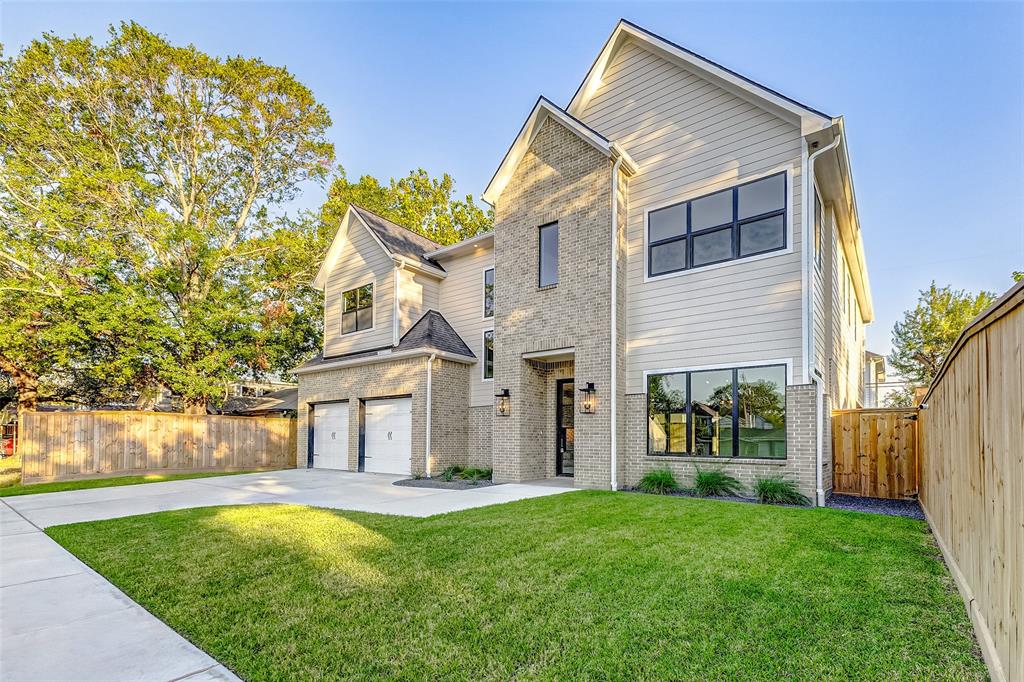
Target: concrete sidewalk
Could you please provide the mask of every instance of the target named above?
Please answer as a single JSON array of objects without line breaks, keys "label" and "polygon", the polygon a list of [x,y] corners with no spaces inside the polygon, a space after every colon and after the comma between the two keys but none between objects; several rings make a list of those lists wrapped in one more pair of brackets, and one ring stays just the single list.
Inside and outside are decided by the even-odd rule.
[{"label": "concrete sidewalk", "polygon": [[570,480],[504,485],[461,491],[392,486],[399,476],[304,469],[13,497],[0,499],[0,680],[7,682],[46,680],[139,680],[167,682],[174,680],[238,680],[232,673],[144,609],[40,531],[48,526],[195,507],[241,504],[284,503],[420,517],[571,491]]}]

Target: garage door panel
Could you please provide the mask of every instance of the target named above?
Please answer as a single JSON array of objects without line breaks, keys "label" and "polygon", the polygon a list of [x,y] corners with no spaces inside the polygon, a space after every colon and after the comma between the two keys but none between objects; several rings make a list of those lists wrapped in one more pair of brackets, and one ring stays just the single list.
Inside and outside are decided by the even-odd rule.
[{"label": "garage door panel", "polygon": [[411,471],[411,398],[367,401],[365,409],[365,434],[364,471],[371,472],[402,474],[408,475]]},{"label": "garage door panel", "polygon": [[314,435],[313,464],[314,468],[322,468],[348,470],[348,447],[349,419],[348,404],[325,404],[314,406]]}]

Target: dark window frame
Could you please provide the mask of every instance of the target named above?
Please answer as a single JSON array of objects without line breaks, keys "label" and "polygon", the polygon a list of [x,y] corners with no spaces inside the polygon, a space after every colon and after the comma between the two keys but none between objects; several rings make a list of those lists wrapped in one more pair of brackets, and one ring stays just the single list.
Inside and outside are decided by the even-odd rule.
[{"label": "dark window frame", "polygon": [[[370,330],[374,328],[375,320],[374,302],[375,298],[375,282],[370,282],[342,292],[341,327],[341,335],[348,335]],[[370,309],[370,322],[369,326],[363,327],[359,327],[359,311]],[[356,307],[350,310],[346,310],[345,305],[346,305],[345,298],[348,293],[354,293],[356,298]],[[349,331],[345,331],[344,319],[347,314],[353,315],[355,319],[355,325],[353,329]],[[370,294],[370,299],[368,304],[362,305],[360,299],[360,290],[364,289],[369,286]]]},{"label": "dark window frame", "polygon": [[[494,376],[494,329],[482,331],[482,380],[487,381],[493,380]],[[490,359],[488,355],[487,341],[489,335],[491,340]],[[488,377],[488,367],[490,370],[490,374]]]},{"label": "dark window frame", "polygon": [[[647,277],[652,278],[753,257],[784,250],[788,247],[789,175],[788,171],[784,170],[738,184],[726,189],[714,191],[677,203],[659,207],[647,212],[645,228],[647,263]],[[778,176],[783,176],[783,203],[782,208],[752,216],[739,219],[739,192],[742,187]],[[747,254],[740,254],[740,228],[744,225],[775,217],[782,217],[782,244],[777,247]],[[732,192],[732,221],[695,230],[692,229],[692,203],[723,192]],[[693,265],[693,238],[723,230],[731,230],[732,253],[730,257],[704,263]],[[650,215],[659,211],[673,208],[682,205],[686,206],[686,222],[685,229],[681,234],[655,241],[650,240]],[[660,246],[685,240],[686,245],[684,263],[682,267],[657,272],[653,272],[653,250]]]},{"label": "dark window frame", "polygon": [[[483,275],[483,319],[494,319],[494,297],[495,267],[485,268]],[[488,290],[487,276],[491,272],[491,277],[490,290]],[[488,298],[490,300],[489,315],[488,312]]]},{"label": "dark window frame", "polygon": [[[773,461],[783,461],[788,459],[788,433],[784,434],[786,449],[786,457],[763,457],[740,454],[739,441],[740,434],[739,419],[739,388],[738,373],[743,370],[770,368],[783,368],[783,384],[781,388],[783,394],[784,410],[789,378],[789,365],[776,363],[709,369],[698,368],[679,371],[661,371],[648,373],[645,377],[645,403],[646,457],[697,458],[712,458],[727,461],[733,459],[753,459]],[[730,371],[732,384],[732,455],[722,456],[693,454],[692,388],[691,381],[693,374],[709,371]],[[669,438],[666,431],[666,452],[652,454],[650,444],[650,381],[651,377],[685,375],[686,394],[684,403],[686,452],[668,452]]]},{"label": "dark window frame", "polygon": [[[559,283],[559,244],[560,230],[558,221],[552,221],[538,227],[538,288],[545,289],[557,286]],[[556,231],[555,246],[555,264],[554,281],[548,283],[544,283],[543,278],[543,238],[544,230],[552,228]]]}]

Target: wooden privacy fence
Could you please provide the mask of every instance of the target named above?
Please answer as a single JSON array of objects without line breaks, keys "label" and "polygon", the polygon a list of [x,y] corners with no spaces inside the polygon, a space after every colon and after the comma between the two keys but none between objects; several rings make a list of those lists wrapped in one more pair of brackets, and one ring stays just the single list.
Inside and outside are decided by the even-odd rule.
[{"label": "wooden privacy fence", "polygon": [[918,442],[916,409],[872,409],[836,411],[832,417],[833,486],[833,492],[868,497],[899,499],[915,496],[918,491]]},{"label": "wooden privacy fence", "polygon": [[296,449],[296,423],[294,419],[261,417],[242,417],[123,411],[98,411],[94,412],[26,412],[21,416],[19,452],[22,456],[22,482],[30,482],[161,471],[226,471],[244,469],[279,468],[294,466]]},{"label": "wooden privacy fence", "polygon": [[1024,282],[1020,282],[973,321],[960,336],[925,396],[919,423],[922,437],[921,502],[933,531],[966,604],[993,680],[1024,680],[1024,442]]}]

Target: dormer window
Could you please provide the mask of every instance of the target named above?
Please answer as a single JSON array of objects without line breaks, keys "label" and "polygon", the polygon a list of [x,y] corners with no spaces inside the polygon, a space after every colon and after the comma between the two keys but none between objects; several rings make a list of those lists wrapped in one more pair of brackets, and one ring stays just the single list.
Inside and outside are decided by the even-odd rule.
[{"label": "dormer window", "polygon": [[371,329],[373,325],[373,284],[371,283],[357,288],[345,291],[342,295],[343,300],[342,319],[342,334],[348,334]]}]

